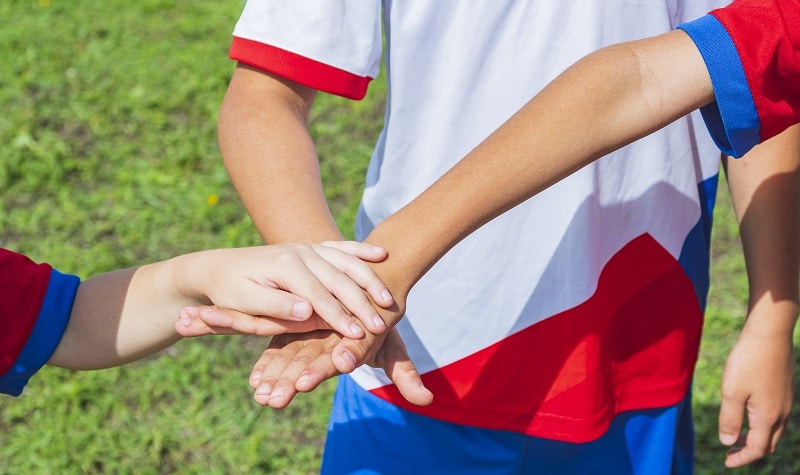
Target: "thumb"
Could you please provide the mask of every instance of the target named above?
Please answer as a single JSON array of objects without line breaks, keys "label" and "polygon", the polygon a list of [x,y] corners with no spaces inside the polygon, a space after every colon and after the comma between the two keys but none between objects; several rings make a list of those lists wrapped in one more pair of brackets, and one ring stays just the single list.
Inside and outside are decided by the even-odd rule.
[{"label": "thumb", "polygon": [[396,329],[391,329],[376,359],[376,363],[383,369],[396,386],[404,398],[411,403],[420,406],[427,406],[433,402],[433,394],[426,388],[418,371],[408,355],[405,345]]},{"label": "thumb", "polygon": [[728,394],[723,390],[718,424],[719,432],[719,439],[722,444],[726,446],[734,445],[739,439],[743,423],[747,400],[746,396],[738,395]]}]

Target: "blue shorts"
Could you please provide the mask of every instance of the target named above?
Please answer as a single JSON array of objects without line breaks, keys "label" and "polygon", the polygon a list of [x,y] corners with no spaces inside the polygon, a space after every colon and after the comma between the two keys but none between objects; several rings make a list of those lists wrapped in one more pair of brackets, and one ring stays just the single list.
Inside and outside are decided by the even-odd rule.
[{"label": "blue shorts", "polygon": [[459,425],[415,414],[400,408],[366,391],[346,375],[340,377],[334,401],[322,466],[322,474],[470,474],[617,474],[692,474],[694,458],[694,430],[692,422],[690,390],[679,404],[666,408],[625,412],[615,418],[606,434],[593,442],[578,444],[532,437],[524,434]]}]

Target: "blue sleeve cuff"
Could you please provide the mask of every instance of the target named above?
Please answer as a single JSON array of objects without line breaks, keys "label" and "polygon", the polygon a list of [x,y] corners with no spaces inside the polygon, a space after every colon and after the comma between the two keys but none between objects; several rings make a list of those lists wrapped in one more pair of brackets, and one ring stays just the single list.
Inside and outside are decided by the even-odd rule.
[{"label": "blue sleeve cuff", "polygon": [[77,276],[62,274],[52,269],[48,286],[37,321],[30,336],[18,358],[10,369],[0,377],[0,393],[16,396],[20,395],[24,387],[32,376],[48,361],[60,342],[69,320],[74,300],[80,281]]},{"label": "blue sleeve cuff", "polygon": [[712,138],[723,153],[739,158],[760,142],[760,122],[744,69],[734,42],[729,33],[716,17],[710,14],[693,21],[677,26],[690,36],[698,48],[710,73],[716,101],[700,109],[701,113]]}]

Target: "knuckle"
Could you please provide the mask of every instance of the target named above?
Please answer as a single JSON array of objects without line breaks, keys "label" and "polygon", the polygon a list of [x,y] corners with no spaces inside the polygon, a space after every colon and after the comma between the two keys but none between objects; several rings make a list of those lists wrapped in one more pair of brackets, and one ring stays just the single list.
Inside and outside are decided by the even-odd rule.
[{"label": "knuckle", "polygon": [[268,365],[272,366],[276,365],[285,364],[290,361],[290,357],[281,353],[282,352],[279,352],[273,355],[272,355],[268,363]]},{"label": "knuckle", "polygon": [[294,263],[297,259],[297,254],[287,249],[282,249],[275,254],[274,259],[275,264],[282,266],[288,266]]},{"label": "knuckle", "polygon": [[292,362],[294,364],[300,366],[304,368],[309,366],[313,362],[315,358],[310,355],[304,354],[296,355]]}]

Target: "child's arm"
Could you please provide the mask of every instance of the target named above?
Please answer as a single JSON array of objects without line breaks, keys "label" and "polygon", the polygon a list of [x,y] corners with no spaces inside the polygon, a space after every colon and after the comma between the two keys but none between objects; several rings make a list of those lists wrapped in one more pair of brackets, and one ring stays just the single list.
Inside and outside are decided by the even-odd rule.
[{"label": "child's arm", "polygon": [[[78,277],[59,273],[46,264],[37,264],[20,254],[0,249],[0,294],[3,298],[5,311],[0,313],[0,393],[19,394],[30,377],[45,363],[76,369],[102,368],[123,364],[159,350],[183,336],[197,336],[211,333],[273,335],[288,332],[303,332],[346,325],[343,331],[361,330],[352,314],[374,316],[375,311],[367,296],[385,306],[393,303],[387,289],[363,260],[379,261],[387,256],[383,249],[355,242],[331,242],[324,245],[292,244],[197,252],[156,263],[95,276],[81,283]],[[221,305],[235,310],[198,309],[208,305]]]},{"label": "child's arm", "polygon": [[[160,350],[178,339],[176,320],[183,307],[209,305],[235,309],[245,314],[275,317],[290,322],[269,322],[250,328],[256,333],[287,331],[305,331],[332,326],[345,326],[343,330],[353,334],[355,328],[364,335],[344,305],[355,314],[373,315],[374,311],[363,289],[376,301],[386,305],[384,294],[386,289],[371,269],[357,257],[335,248],[322,245],[287,244],[249,248],[203,251],[136,268],[117,271],[92,277],[79,285],[72,309],[69,324],[59,346],[48,363],[75,369],[99,368],[123,364]],[[363,258],[378,260],[385,258],[385,251],[363,244],[353,242],[336,244]],[[309,322],[313,310],[315,318]]]},{"label": "child's arm", "polygon": [[[720,439],[725,445],[736,445],[728,453],[725,463],[729,467],[742,466],[773,452],[786,427],[793,400],[794,361],[792,336],[798,313],[798,294],[800,271],[800,126],[795,126],[757,147],[739,160],[727,159],[726,173],[734,206],[740,225],[750,290],[749,307],[744,327],[728,359],[722,381],[722,395],[719,419]],[[746,416],[747,430],[743,430]]]}]

